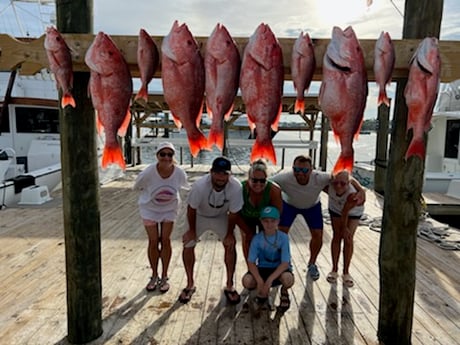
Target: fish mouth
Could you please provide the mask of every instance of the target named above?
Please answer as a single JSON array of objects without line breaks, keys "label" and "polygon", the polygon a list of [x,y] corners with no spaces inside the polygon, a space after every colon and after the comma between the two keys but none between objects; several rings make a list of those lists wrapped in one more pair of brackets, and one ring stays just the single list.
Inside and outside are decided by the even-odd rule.
[{"label": "fish mouth", "polygon": [[341,71],[345,73],[349,73],[352,71],[351,68],[352,67],[341,65],[340,64],[335,62],[331,57],[327,55],[326,58],[329,65],[336,69]]}]

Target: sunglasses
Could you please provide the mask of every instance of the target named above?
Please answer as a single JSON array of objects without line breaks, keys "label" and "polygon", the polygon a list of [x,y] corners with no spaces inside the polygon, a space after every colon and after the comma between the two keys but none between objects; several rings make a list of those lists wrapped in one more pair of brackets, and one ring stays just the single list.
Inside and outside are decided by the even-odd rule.
[{"label": "sunglasses", "polygon": [[335,185],[340,186],[342,186],[342,187],[348,184],[348,182],[342,181],[335,181],[331,182]]},{"label": "sunglasses", "polygon": [[267,180],[266,178],[251,178],[252,183],[260,183],[265,184]]},{"label": "sunglasses", "polygon": [[[226,203],[230,201],[227,198],[225,188],[223,192],[224,196],[224,197],[222,201],[218,203],[216,201],[216,197],[212,189],[211,190],[208,196],[208,204],[210,207],[218,209],[223,207],[225,204]],[[214,200],[211,200],[212,199]],[[214,202],[211,202],[212,201]]]},{"label": "sunglasses", "polygon": [[303,168],[297,167],[293,167],[294,174],[295,173],[304,173],[304,174],[308,173],[310,169],[305,167]]},{"label": "sunglasses", "polygon": [[171,158],[172,157],[174,156],[174,153],[160,152],[159,155],[161,157],[166,157],[166,156]]}]

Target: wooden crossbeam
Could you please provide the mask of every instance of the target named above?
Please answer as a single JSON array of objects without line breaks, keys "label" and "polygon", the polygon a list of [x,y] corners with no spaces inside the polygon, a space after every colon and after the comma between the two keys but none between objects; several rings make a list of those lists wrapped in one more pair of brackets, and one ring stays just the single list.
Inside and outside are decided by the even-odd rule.
[{"label": "wooden crossbeam", "polygon": [[[20,74],[25,75],[32,75],[49,66],[43,44],[45,35],[37,39],[26,39],[14,38],[5,34],[0,34],[0,71],[10,71],[21,65]],[[460,57],[460,41],[440,41],[439,45],[442,62],[441,78],[442,82],[449,82],[460,78],[460,65],[458,61]],[[421,39],[405,39],[403,40],[393,40],[396,53],[396,61],[393,74],[393,80],[407,77],[410,60]],[[95,36],[91,34],[62,34],[72,51],[73,65],[74,71],[89,71],[84,62],[84,56]],[[139,72],[137,64],[137,36],[114,36],[112,38],[122,52],[129,65],[132,76],[139,77]],[[317,65],[313,79],[319,82],[322,78],[322,59],[330,39],[313,39],[315,46],[315,53]],[[369,80],[374,81],[373,65],[375,40],[363,39],[360,43],[364,52],[366,66]],[[285,75],[285,80],[291,80],[290,64],[291,60],[291,50],[296,38],[279,38],[283,51]],[[244,48],[248,41],[248,37],[236,37],[235,39],[242,55]],[[203,54],[205,50],[207,37],[196,37]],[[163,36],[152,36],[160,49]],[[161,68],[156,73],[156,77],[161,77]]]}]

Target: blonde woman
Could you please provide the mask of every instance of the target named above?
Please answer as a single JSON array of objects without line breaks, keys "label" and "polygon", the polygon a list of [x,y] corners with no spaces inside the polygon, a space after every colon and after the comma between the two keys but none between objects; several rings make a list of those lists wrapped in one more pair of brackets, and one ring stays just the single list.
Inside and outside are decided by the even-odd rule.
[{"label": "blonde woman", "polygon": [[[138,175],[133,188],[140,191],[140,194],[138,202],[140,214],[148,236],[148,257],[152,272],[151,278],[146,287],[146,291],[154,291],[158,287],[163,294],[169,290],[168,275],[168,269],[172,253],[170,237],[173,229],[174,222],[177,217],[180,201],[180,189],[188,186],[186,172],[177,165],[174,159],[175,149],[171,143],[167,142],[159,143],[156,153],[157,162],[150,165]],[[161,259],[162,266],[161,279],[158,274],[158,264]]]}]

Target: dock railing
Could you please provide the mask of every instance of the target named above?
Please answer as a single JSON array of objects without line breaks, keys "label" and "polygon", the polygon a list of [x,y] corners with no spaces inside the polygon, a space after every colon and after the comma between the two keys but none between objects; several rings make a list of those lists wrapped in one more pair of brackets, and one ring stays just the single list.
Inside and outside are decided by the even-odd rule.
[{"label": "dock railing", "polygon": [[[182,166],[183,162],[184,148],[188,148],[188,142],[187,138],[170,138],[166,139],[162,138],[145,138],[133,139],[131,141],[131,150],[132,167],[139,163],[136,159],[136,152],[138,148],[147,147],[156,148],[160,142],[165,141],[171,142],[179,151],[179,162]],[[284,169],[285,161],[285,153],[286,149],[296,149],[309,150],[314,163],[316,160],[316,151],[318,148],[318,141],[305,141],[299,142],[299,140],[272,140],[275,149],[281,149],[282,153],[281,158],[281,169]],[[252,147],[256,139],[249,139],[227,138],[227,147],[243,147],[252,148]],[[191,155],[190,163],[193,168],[193,158]]]}]

